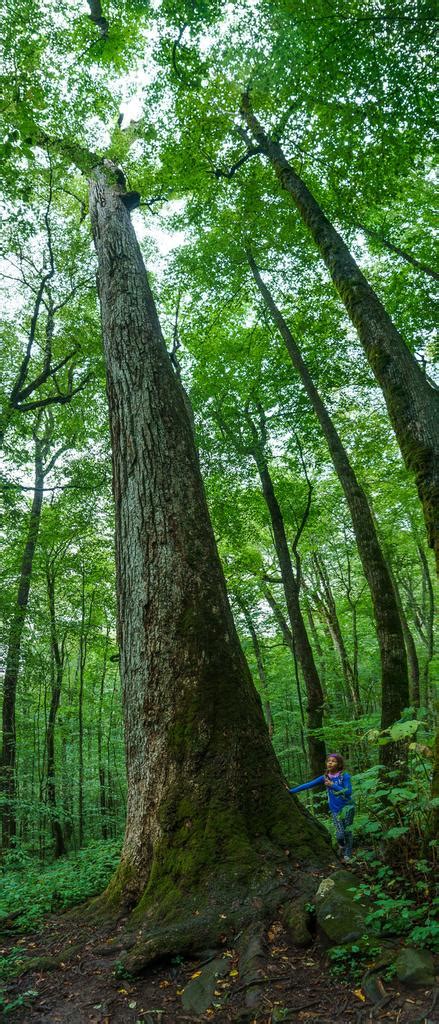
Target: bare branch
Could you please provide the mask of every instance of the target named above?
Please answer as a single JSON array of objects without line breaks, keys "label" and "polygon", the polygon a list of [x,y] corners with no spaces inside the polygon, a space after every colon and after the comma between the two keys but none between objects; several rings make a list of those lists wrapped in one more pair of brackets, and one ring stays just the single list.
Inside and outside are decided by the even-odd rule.
[{"label": "bare branch", "polygon": [[92,377],[92,373],[87,373],[79,383],[74,387],[69,386],[69,390],[65,393],[58,392],[60,394],[37,400],[16,407],[21,411],[28,411],[34,409],[43,409],[55,404],[66,404],[71,401],[72,397],[81,391]]},{"label": "bare branch", "polygon": [[22,388],[27,376],[28,367],[30,362],[43,295],[45,289],[48,283],[53,277],[55,273],[55,269],[52,245],[51,229],[49,216],[52,202],[53,190],[53,174],[52,165],[50,161],[49,194],[44,217],[47,233],[49,256],[50,268],[41,278],[34,305],[26,351],[14,386],[11,395],[11,404],[14,405],[17,397]]},{"label": "bare branch", "polygon": [[184,76],[178,67],[177,62],[177,53],[184,33],[187,27],[187,23],[184,23],[182,27],[179,32],[177,39],[173,42],[172,51],[172,65],[177,76],[184,84],[188,84]]},{"label": "bare branch", "polygon": [[[21,391],[17,397],[17,402],[21,402],[28,397],[39,387],[63,368],[78,352],[78,347],[69,353],[61,360],[47,371],[43,370],[41,374],[36,378],[26,388]],[[15,403],[14,408],[20,408],[20,405],[16,404]]]},{"label": "bare branch", "polygon": [[89,17],[93,22],[98,27],[102,38],[107,38],[109,31],[109,24],[106,18],[103,16],[101,4],[100,0],[88,0],[88,4],[90,8],[90,13]]},{"label": "bare branch", "polygon": [[413,256],[413,255],[397,245],[384,236],[382,232],[370,228],[359,222],[356,226],[368,237],[379,242],[382,246],[395,254],[418,270],[430,276],[434,280],[439,281],[439,273],[422,261]]},{"label": "bare branch", "polygon": [[251,158],[256,155],[261,154],[262,150],[260,146],[251,146],[243,156],[238,160],[227,170],[216,168],[214,173],[216,178],[220,178],[223,177],[227,179],[231,179],[239,168]]},{"label": "bare branch", "polygon": [[312,498],[313,486],[309,478],[305,461],[303,455],[303,451],[297,434],[295,432],[295,437],[299,452],[301,464],[303,469],[307,485],[307,500],[300,524],[299,525],[292,543],[292,551],[295,558],[297,574],[297,581],[300,582],[301,572],[301,563],[298,548],[299,541],[307,522],[310,513]]}]

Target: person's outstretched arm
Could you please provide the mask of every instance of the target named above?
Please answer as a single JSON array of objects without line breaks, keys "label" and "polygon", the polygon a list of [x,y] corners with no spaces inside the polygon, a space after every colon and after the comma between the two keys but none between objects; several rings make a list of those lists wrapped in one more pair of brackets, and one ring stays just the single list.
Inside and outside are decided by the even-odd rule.
[{"label": "person's outstretched arm", "polygon": [[289,793],[295,793],[313,788],[318,785],[324,782],[324,774],[310,781],[296,787],[289,789]]},{"label": "person's outstretched arm", "polygon": [[345,799],[349,799],[352,795],[352,784],[350,775],[344,771],[342,779],[335,779],[332,783],[331,789],[341,794]]}]

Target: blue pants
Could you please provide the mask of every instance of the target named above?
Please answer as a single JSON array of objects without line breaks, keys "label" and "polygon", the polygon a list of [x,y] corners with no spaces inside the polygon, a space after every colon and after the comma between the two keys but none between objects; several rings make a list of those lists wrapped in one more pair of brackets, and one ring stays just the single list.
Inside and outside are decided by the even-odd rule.
[{"label": "blue pants", "polygon": [[337,841],[342,850],[345,857],[351,857],[352,853],[353,841],[352,825],[355,813],[355,807],[352,805],[347,805],[343,810],[337,813],[331,812],[336,834]]}]

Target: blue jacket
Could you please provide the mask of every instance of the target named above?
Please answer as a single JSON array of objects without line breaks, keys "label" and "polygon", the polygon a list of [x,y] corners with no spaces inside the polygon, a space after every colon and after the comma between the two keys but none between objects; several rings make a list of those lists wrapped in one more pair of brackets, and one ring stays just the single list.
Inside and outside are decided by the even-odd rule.
[{"label": "blue jacket", "polygon": [[[351,777],[347,772],[343,772],[332,781],[332,786],[326,787],[330,812],[338,814],[347,806],[353,806]],[[313,788],[325,781],[325,776],[321,775],[315,779],[289,790],[290,793],[295,793]]]}]

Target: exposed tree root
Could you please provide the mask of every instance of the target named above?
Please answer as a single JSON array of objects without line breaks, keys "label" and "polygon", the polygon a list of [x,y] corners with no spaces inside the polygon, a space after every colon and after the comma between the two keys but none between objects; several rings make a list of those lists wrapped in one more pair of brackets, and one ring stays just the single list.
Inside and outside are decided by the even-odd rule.
[{"label": "exposed tree root", "polygon": [[[280,907],[303,887],[303,875],[291,872],[288,878],[273,876],[256,879],[245,889],[241,887],[235,889],[225,888],[216,880],[211,880],[211,887],[190,896],[180,902],[171,918],[163,919],[159,904],[145,909],[142,917],[137,907],[127,925],[128,930],[137,924],[135,944],[128,950],[128,945],[133,935],[132,931],[127,934],[126,956],[121,957],[125,969],[134,976],[156,961],[177,956],[201,955],[204,951],[224,948],[225,944],[236,943],[244,930],[250,929],[243,937],[246,957],[257,981],[257,960],[261,953],[261,936],[264,922],[270,920]],[[255,939],[258,931],[259,942]]]},{"label": "exposed tree root", "polygon": [[27,958],[22,961],[17,961],[16,969],[13,975],[18,978],[31,971],[47,971],[56,970],[64,963],[71,959],[83,949],[83,943],[79,941],[76,945],[70,944],[62,949],[55,955],[43,955],[35,957]]}]

